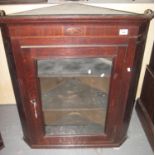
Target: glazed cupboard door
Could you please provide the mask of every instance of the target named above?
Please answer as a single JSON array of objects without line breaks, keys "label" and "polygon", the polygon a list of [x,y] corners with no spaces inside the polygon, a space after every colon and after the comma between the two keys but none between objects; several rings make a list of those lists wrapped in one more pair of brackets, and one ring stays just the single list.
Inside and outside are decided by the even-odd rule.
[{"label": "glazed cupboard door", "polygon": [[113,45],[114,46],[104,45],[94,45],[90,47],[86,45],[71,47],[64,46],[64,47],[53,46],[21,46],[21,50],[15,57],[16,62],[20,69],[18,69],[18,74],[20,81],[21,94],[23,97],[23,103],[29,129],[29,139],[33,146],[49,145],[55,147],[62,146],[82,146],[101,145],[105,141],[111,143],[115,136],[120,118],[122,98],[121,100],[123,74],[126,50],[126,45],[119,46]]}]

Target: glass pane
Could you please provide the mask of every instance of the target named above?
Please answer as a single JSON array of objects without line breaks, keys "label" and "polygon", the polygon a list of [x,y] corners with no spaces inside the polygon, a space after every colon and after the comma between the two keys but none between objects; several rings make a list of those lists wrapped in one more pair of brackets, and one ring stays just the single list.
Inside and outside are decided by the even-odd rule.
[{"label": "glass pane", "polygon": [[84,58],[70,59],[61,59],[39,60],[37,62],[38,72],[38,76],[40,80],[41,95],[44,119],[45,133],[49,135],[74,135],[72,134],[82,135],[99,134],[104,133],[105,124],[108,99],[109,85],[112,66],[112,59],[104,58]]}]

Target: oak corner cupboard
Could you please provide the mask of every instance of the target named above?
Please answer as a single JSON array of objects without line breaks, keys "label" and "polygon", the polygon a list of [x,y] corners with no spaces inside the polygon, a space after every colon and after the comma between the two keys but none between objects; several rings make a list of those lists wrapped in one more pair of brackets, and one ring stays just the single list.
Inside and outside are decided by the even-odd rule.
[{"label": "oak corner cupboard", "polygon": [[22,126],[25,141],[33,148],[49,148],[72,147],[113,147],[120,146],[127,137],[127,132],[134,102],[137,84],[142,60],[149,23],[152,18],[152,14],[151,10],[146,11],[145,14],[137,14],[98,7],[77,3],[66,3],[53,6],[10,15],[5,15],[4,11],[1,11],[0,23],[8,62]]}]

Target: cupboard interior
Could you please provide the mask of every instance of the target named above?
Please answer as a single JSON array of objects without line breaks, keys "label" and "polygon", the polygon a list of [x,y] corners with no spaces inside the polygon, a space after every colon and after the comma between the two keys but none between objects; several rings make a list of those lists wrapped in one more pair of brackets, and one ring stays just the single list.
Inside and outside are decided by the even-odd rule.
[{"label": "cupboard interior", "polygon": [[112,64],[112,60],[108,58],[80,58],[72,59],[66,58],[68,59],[56,59],[42,60],[38,60],[37,64],[38,72],[38,76],[40,83],[41,94],[42,106],[42,110],[44,118],[45,134],[50,135],[81,135],[100,134],[104,133],[105,124],[107,108],[108,104],[108,95],[109,91],[110,79]]}]

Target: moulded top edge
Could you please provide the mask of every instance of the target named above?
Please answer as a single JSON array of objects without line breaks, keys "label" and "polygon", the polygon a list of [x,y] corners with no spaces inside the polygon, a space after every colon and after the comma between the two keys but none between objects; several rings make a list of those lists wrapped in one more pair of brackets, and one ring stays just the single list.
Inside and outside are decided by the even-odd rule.
[{"label": "moulded top edge", "polygon": [[67,3],[55,5],[53,6],[36,9],[31,10],[23,12],[7,15],[6,16],[4,11],[0,11],[0,24],[5,23],[26,23],[41,22],[39,23],[46,22],[51,22],[49,23],[56,22],[71,22],[71,21],[75,23],[80,22],[88,22],[92,21],[97,23],[100,22],[110,22],[117,23],[122,21],[122,19],[124,23],[125,21],[131,24],[131,22],[141,22],[145,20],[146,21],[151,20],[153,16],[153,11],[151,10],[147,10],[144,14],[140,14],[122,11],[110,9],[108,8],[99,7],[82,4],[78,2],[74,3],[70,2],[65,2]]}]

